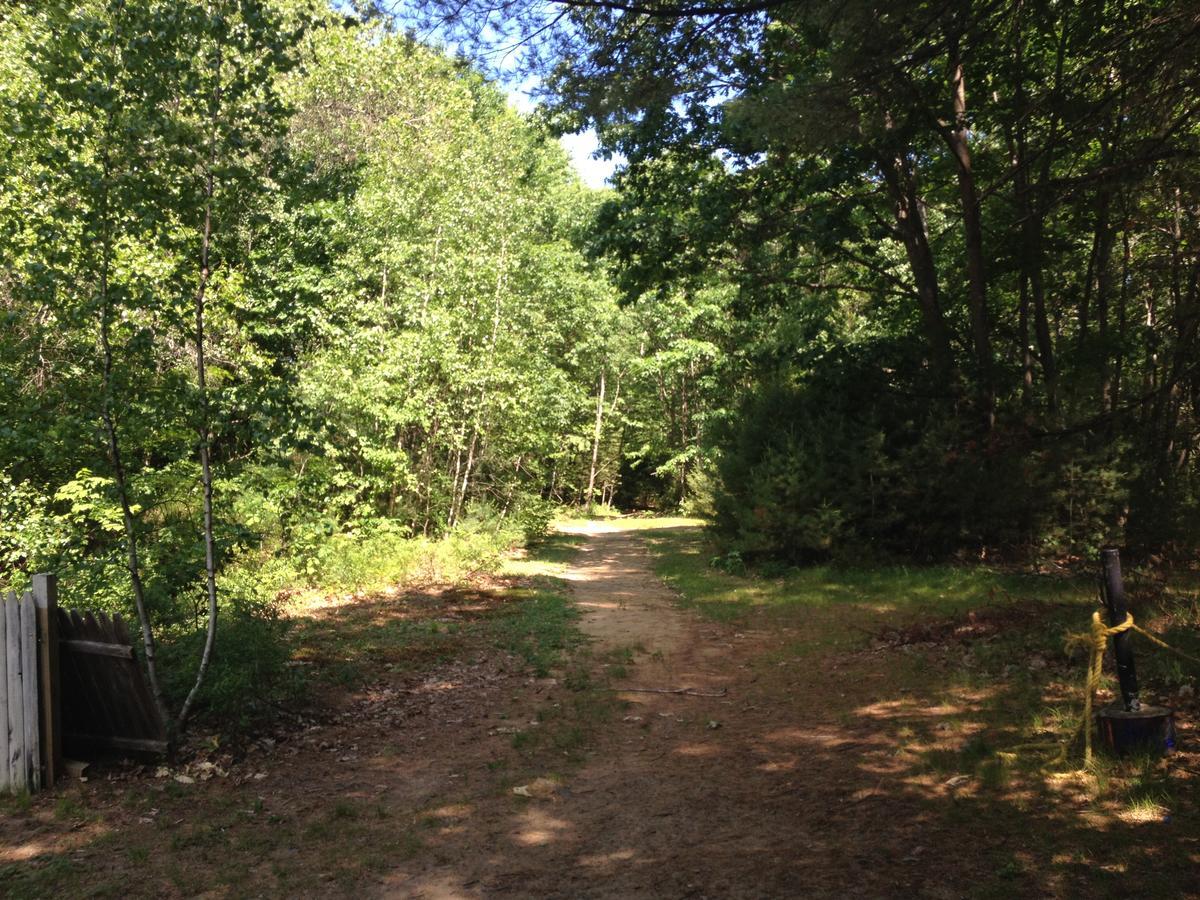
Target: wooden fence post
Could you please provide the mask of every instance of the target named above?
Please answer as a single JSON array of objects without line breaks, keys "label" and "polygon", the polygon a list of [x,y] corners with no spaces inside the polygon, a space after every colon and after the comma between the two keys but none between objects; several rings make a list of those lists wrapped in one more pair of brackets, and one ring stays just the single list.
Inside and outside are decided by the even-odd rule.
[{"label": "wooden fence post", "polygon": [[10,738],[8,708],[8,685],[10,676],[8,670],[7,637],[7,608],[10,602],[7,594],[0,592],[0,791],[8,793],[13,791],[13,781],[9,767]]},{"label": "wooden fence post", "polygon": [[25,592],[21,598],[19,619],[21,628],[22,688],[23,721],[24,725],[22,763],[26,776],[28,790],[32,792],[40,790],[42,781],[40,742],[38,632],[36,606],[31,592]]},{"label": "wooden fence post", "polygon": [[[1103,572],[1102,589],[1103,599],[1108,611],[1110,626],[1116,626],[1124,622],[1128,609],[1120,565],[1119,552],[1116,548],[1106,548],[1101,551],[1101,561]],[[1124,707],[1128,712],[1140,710],[1139,689],[1133,653],[1133,634],[1128,630],[1113,636],[1113,650]]]},{"label": "wooden fence post", "polygon": [[8,765],[10,788],[15,794],[28,791],[27,772],[25,765],[22,683],[21,632],[19,600],[11,593],[5,605],[6,631],[7,683],[7,695]]},{"label": "wooden fence post", "polygon": [[44,771],[43,787],[53,787],[62,768],[62,739],[59,660],[57,578],[52,573],[34,574],[32,581],[33,594],[37,608],[39,643],[39,676],[41,719],[41,754]]}]

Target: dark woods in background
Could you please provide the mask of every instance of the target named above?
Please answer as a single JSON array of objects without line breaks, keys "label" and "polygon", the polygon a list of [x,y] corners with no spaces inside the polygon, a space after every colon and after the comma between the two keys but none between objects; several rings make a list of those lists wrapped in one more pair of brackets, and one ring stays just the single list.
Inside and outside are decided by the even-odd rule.
[{"label": "dark woods in background", "polygon": [[598,3],[574,6],[570,64],[557,69],[557,113],[567,122],[595,121],[607,145],[630,160],[603,215],[605,241],[627,292],[728,284],[740,326],[725,355],[733,402],[711,430],[718,526],[744,550],[801,559],[866,550],[912,558],[1089,554],[1105,541],[1190,559],[1200,538],[1200,344],[1200,9],[1184,2],[928,2],[884,4],[815,2],[720,6],[659,4],[642,16]]}]

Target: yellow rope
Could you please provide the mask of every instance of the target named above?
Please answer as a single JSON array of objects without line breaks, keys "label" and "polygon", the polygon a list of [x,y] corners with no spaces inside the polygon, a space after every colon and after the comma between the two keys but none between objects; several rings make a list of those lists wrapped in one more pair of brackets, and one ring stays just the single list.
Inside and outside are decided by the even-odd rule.
[{"label": "yellow rope", "polygon": [[1068,635],[1067,646],[1082,644],[1090,649],[1087,679],[1085,684],[1084,711],[1082,719],[1079,724],[1063,742],[1023,744],[1010,748],[1004,755],[1014,755],[1019,751],[1045,750],[1057,748],[1059,752],[1047,762],[1046,767],[1065,762],[1069,748],[1082,728],[1084,735],[1084,767],[1090,767],[1092,760],[1092,712],[1094,696],[1101,679],[1103,657],[1109,638],[1130,630],[1136,631],[1157,645],[1200,666],[1200,659],[1178,650],[1136,624],[1132,615],[1127,613],[1124,621],[1112,627],[1104,625],[1100,611],[1094,611],[1089,633]]},{"label": "yellow rope", "polygon": [[1084,766],[1090,767],[1092,760],[1092,710],[1095,691],[1098,689],[1102,671],[1103,656],[1109,636],[1114,636],[1136,627],[1132,615],[1127,613],[1124,621],[1115,626],[1109,627],[1104,625],[1099,611],[1094,611],[1091,624],[1092,653],[1089,658],[1089,666],[1085,691],[1083,719],[1080,725],[1084,732]]},{"label": "yellow rope", "polygon": [[1135,624],[1131,626],[1134,630],[1148,639],[1153,643],[1196,665],[1200,665],[1200,658],[1186,653],[1168,644],[1153,634]]}]

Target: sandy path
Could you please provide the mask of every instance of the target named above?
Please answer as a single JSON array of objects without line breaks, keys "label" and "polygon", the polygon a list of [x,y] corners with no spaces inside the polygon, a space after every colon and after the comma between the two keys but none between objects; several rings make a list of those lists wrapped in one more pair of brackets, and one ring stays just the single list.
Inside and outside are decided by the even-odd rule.
[{"label": "sandy path", "polygon": [[[905,743],[944,734],[951,748],[963,739],[952,723],[971,718],[970,704],[998,702],[986,693],[959,699],[897,683],[900,652],[806,650],[801,625],[758,608],[731,625],[711,622],[678,605],[654,573],[643,533],[590,524],[586,541],[566,574],[592,644],[592,671],[606,665],[612,693],[581,687],[575,666],[557,678],[534,678],[519,658],[492,648],[350,694],[322,720],[249,757],[230,777],[185,785],[129,773],[61,789],[62,799],[40,798],[28,814],[0,816],[0,894],[24,860],[38,858],[79,868],[108,895],[136,897],[389,897],[431,900],[799,898],[1170,896],[1195,896],[1196,830],[1181,818],[1155,841],[1128,828],[1108,836],[1069,804],[1049,803],[1029,793],[1002,795],[928,768]],[[1172,885],[1170,892],[1078,889],[1096,883],[1095,857],[1097,841],[1121,841],[1137,879]],[[811,608],[802,628],[818,632],[843,610]],[[621,691],[633,688],[693,688],[714,697]]]},{"label": "sandy path", "polygon": [[[848,740],[837,729],[810,722],[803,730],[790,721],[792,706],[761,696],[757,676],[744,659],[756,636],[704,621],[673,604],[670,590],[654,575],[642,535],[593,524],[580,531],[590,536],[567,575],[583,614],[581,629],[592,638],[597,655],[633,648],[635,661],[617,686],[668,689],[687,687],[719,697],[617,692],[624,706],[585,766],[564,776],[559,791],[488,811],[483,829],[499,841],[486,848],[461,845],[454,865],[393,882],[388,896],[451,899],[471,897],[618,898],[790,897],[806,895],[823,880],[822,855],[829,849],[830,804],[841,804],[840,777],[862,777],[838,750]],[[823,759],[821,777],[798,782],[802,753]]]},{"label": "sandy path", "polygon": [[650,654],[661,654],[666,662],[673,662],[687,640],[690,624],[687,617],[673,605],[671,591],[651,572],[651,560],[643,542],[635,532],[619,530],[603,523],[589,523],[565,531],[591,536],[565,577],[572,585],[575,602],[583,614],[580,625],[600,652],[628,647]]}]

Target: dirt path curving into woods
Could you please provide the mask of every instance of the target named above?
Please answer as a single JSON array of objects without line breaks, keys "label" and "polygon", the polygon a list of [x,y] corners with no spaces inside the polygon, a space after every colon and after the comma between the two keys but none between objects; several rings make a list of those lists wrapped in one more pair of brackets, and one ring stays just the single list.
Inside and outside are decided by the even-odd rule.
[{"label": "dirt path curving into woods", "polygon": [[[621,659],[613,692],[620,706],[581,767],[534,782],[530,797],[505,797],[500,804],[477,804],[440,838],[449,860],[431,869],[416,860],[389,875],[381,895],[438,899],[496,897],[599,898],[770,898],[842,895],[846,890],[881,897],[912,889],[925,896],[961,896],[953,890],[927,881],[935,830],[924,824],[920,804],[890,797],[882,786],[888,776],[885,741],[845,725],[832,707],[822,712],[807,700],[830,691],[829,679],[843,673],[754,664],[776,641],[773,635],[708,622],[677,605],[671,591],[654,575],[643,535],[593,523],[582,529],[589,537],[567,574],[597,657]],[[948,827],[939,836],[950,846],[954,834]],[[692,694],[650,693],[685,688]]]}]

